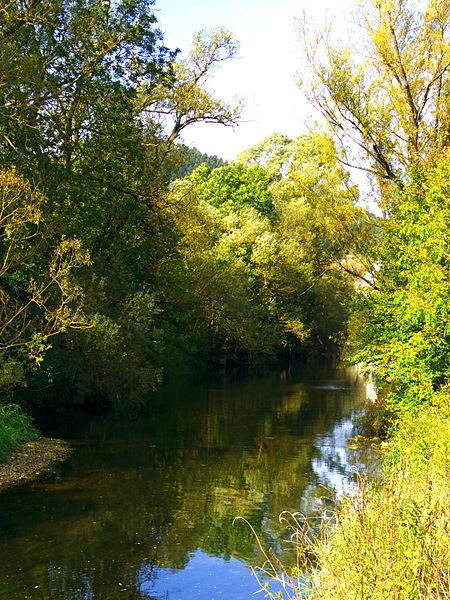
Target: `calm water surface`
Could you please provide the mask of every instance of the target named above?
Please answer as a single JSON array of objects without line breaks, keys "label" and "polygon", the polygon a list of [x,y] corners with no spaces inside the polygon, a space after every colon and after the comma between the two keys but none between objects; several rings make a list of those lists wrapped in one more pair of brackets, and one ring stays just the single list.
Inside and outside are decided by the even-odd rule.
[{"label": "calm water surface", "polygon": [[349,449],[347,441],[355,432],[352,420],[362,410],[365,388],[350,369],[311,365],[289,371],[276,372],[264,377],[226,378],[167,386],[153,398],[147,413],[134,419],[107,416],[87,421],[71,417],[54,432],[72,441],[76,452],[57,477],[0,495],[0,599],[103,600],[128,599],[165,600],[250,600],[259,588],[249,566],[263,562],[249,528],[232,522],[239,515],[249,520],[267,545],[278,547],[285,532],[277,517],[282,510],[314,512],[328,493],[323,485],[339,490],[351,488],[354,466],[367,471],[367,458],[361,451]]}]

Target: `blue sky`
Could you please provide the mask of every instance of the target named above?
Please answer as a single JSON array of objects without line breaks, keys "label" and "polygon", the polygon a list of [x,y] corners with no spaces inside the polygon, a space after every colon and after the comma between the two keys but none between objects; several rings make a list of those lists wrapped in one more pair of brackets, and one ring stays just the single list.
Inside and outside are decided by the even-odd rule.
[{"label": "blue sky", "polygon": [[235,129],[217,125],[194,126],[185,135],[185,142],[201,150],[230,160],[243,150],[253,145],[271,133],[282,132],[294,137],[306,129],[305,123],[310,124],[316,118],[311,108],[305,101],[296,83],[298,71],[302,68],[304,61],[295,19],[302,15],[304,10],[311,19],[323,19],[326,14],[332,15],[339,28],[350,16],[351,0],[275,0],[156,0],[155,7],[160,27],[165,34],[165,42],[170,47],[179,47],[183,54],[188,52],[193,34],[199,29],[223,26],[232,31],[240,43],[240,51],[237,58],[222,65],[209,84],[220,97],[230,100],[236,97],[243,98],[245,106],[242,123]]}]

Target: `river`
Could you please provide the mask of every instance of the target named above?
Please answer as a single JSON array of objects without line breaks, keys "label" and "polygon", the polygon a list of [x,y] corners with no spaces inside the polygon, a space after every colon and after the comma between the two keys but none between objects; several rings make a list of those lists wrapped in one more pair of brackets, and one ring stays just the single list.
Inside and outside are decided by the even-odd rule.
[{"label": "river", "polygon": [[332,495],[327,486],[340,492],[352,489],[355,465],[361,472],[371,468],[367,452],[350,448],[347,441],[355,434],[354,419],[363,409],[366,388],[353,370],[312,363],[292,369],[275,371],[265,376],[218,377],[198,382],[181,381],[167,385],[152,397],[147,411],[135,418],[110,415],[86,419],[83,415],[67,417],[57,425],[57,434],[70,440],[76,450],[67,464],[52,478],[0,494],[0,600],[106,600],[250,600],[259,588],[249,566],[263,563],[252,532],[241,522],[232,524],[236,515],[246,518],[260,535],[265,545],[278,548],[285,531],[277,516],[284,510],[312,513]]}]

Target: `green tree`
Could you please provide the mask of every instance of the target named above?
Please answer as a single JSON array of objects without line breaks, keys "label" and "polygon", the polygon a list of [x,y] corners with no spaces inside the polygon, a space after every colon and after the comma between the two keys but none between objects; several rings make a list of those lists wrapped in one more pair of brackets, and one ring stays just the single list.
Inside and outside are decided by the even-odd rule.
[{"label": "green tree", "polygon": [[178,289],[172,282],[168,285],[166,298],[178,313],[190,316],[180,324],[179,336],[189,339],[187,350],[199,358],[205,357],[247,362],[250,357],[273,355],[277,339],[277,328],[255,291],[254,280],[249,259],[256,237],[268,227],[269,221],[250,207],[239,212],[229,211],[225,213],[205,200],[202,188],[196,181],[198,173],[194,172],[192,176],[173,183],[166,211],[179,233],[176,263],[178,267],[178,281],[184,280],[184,292],[181,297],[176,293]]},{"label": "green tree", "polygon": [[81,248],[78,239],[47,240],[45,226],[42,222],[42,210],[46,199],[19,176],[14,169],[0,171],[0,366],[0,387],[4,388],[14,384],[20,377],[21,361],[17,362],[17,358],[24,357],[28,366],[41,364],[50,338],[70,328],[84,328],[89,326],[77,307],[81,291],[74,281],[73,269],[89,263],[89,257]]},{"label": "green tree", "polygon": [[[0,12],[0,141],[3,150],[0,160],[5,165],[14,164],[33,189],[39,189],[49,200],[40,206],[48,244],[40,246],[42,264],[53,264],[53,249],[76,238],[92,259],[92,264],[76,271],[77,306],[93,326],[87,331],[55,336],[42,373],[48,382],[58,383],[69,399],[75,388],[77,396],[101,394],[110,398],[135,400],[147,389],[152,389],[160,378],[162,334],[158,323],[170,324],[161,315],[166,280],[164,265],[171,261],[177,237],[172,225],[161,218],[160,209],[163,192],[179,165],[175,141],[185,127],[197,121],[226,122],[238,114],[202,88],[212,68],[237,50],[231,35],[223,31],[198,34],[190,58],[173,63],[176,54],[163,46],[161,32],[157,29],[152,0],[122,0],[112,3],[95,0],[55,2],[11,2]],[[164,132],[160,118],[163,105],[168,120],[172,118],[179,124]]]},{"label": "green tree", "polygon": [[30,170],[39,165],[41,172],[50,159],[57,158],[66,169],[70,169],[74,162],[85,154],[94,141],[107,143],[121,109],[127,108],[142,81],[155,81],[172,55],[161,45],[161,33],[155,27],[156,19],[152,10],[153,0],[129,0],[112,3],[93,0],[84,3],[72,0],[63,3],[56,1],[46,2],[9,2],[1,12],[1,65],[0,70],[2,115],[0,122],[0,135],[5,153],[3,159],[31,161]]},{"label": "green tree", "polygon": [[293,140],[284,134],[276,133],[269,136],[254,146],[241,152],[237,158],[237,162],[248,164],[249,166],[256,165],[262,166],[272,179],[279,179],[286,171],[290,166],[293,156],[294,151],[293,146]]},{"label": "green tree", "polygon": [[232,164],[212,170],[206,165],[201,166],[191,176],[193,182],[197,185],[202,198],[208,203],[220,209],[222,213],[233,212],[238,212],[251,207],[264,216],[270,216],[273,212],[274,208],[272,196],[269,190],[269,181],[264,169],[258,165],[248,166],[241,163],[232,163]]},{"label": "green tree", "polygon": [[[356,190],[349,185],[330,138],[318,134],[303,137],[294,142],[282,136],[271,136],[268,146],[264,142],[242,154],[238,162],[212,171],[204,164],[188,177],[174,184],[168,206],[173,205],[175,225],[181,235],[179,247],[191,276],[190,284],[197,290],[197,308],[207,317],[207,329],[215,322],[213,337],[223,348],[238,348],[247,353],[265,353],[287,346],[292,349],[310,349],[315,346],[328,350],[337,347],[345,331],[348,314],[348,299],[353,289],[352,282],[338,262],[348,251],[350,234],[338,236],[339,228],[352,227],[356,212],[352,202]],[[215,304],[215,321],[210,312],[213,297]],[[271,164],[270,175],[261,164]],[[282,151],[278,151],[277,143],[282,144]],[[265,157],[260,161],[261,147]],[[251,164],[244,164],[247,155]]]},{"label": "green tree", "polygon": [[172,174],[173,180],[187,176],[204,163],[212,170],[219,167],[226,166],[227,162],[218,156],[200,152],[197,148],[188,146],[182,143],[177,145],[173,150],[179,155],[179,166],[176,172]]},{"label": "green tree", "polygon": [[385,224],[385,235],[378,248],[379,270],[377,277],[377,291],[361,294],[357,316],[360,351],[357,357],[374,369],[385,392],[388,402],[394,409],[411,408],[431,399],[434,392],[448,382],[450,361],[449,296],[450,269],[448,231],[450,224],[450,152],[446,149],[437,153],[422,167],[414,169],[407,185],[395,198],[395,216]]},{"label": "green tree", "polygon": [[377,221],[377,234],[365,256],[372,268],[365,282],[372,284],[361,288],[354,323],[354,338],[360,350],[356,357],[374,371],[389,403],[396,409],[411,408],[431,399],[436,391],[448,381],[448,289],[447,245],[444,232],[448,226],[448,153],[446,149],[449,132],[449,2],[436,0],[418,4],[404,0],[368,0],[362,4],[360,15],[366,37],[361,42],[366,58],[351,53],[350,48],[335,48],[326,35],[319,36],[308,46],[313,72],[311,97],[323,112],[333,130],[347,148],[356,144],[363,151],[357,166],[366,168],[375,176],[387,218]]},{"label": "green tree", "polygon": [[336,347],[342,340],[346,328],[352,284],[346,273],[359,275],[348,263],[348,256],[358,251],[368,215],[354,205],[358,197],[358,189],[350,183],[348,174],[342,167],[339,154],[331,137],[321,132],[312,132],[292,140],[281,134],[275,134],[240,155],[237,160],[264,165],[269,171],[272,183],[270,187],[275,207],[275,218],[271,235],[260,238],[252,253],[255,267],[268,302],[294,346],[299,343],[324,348]]}]

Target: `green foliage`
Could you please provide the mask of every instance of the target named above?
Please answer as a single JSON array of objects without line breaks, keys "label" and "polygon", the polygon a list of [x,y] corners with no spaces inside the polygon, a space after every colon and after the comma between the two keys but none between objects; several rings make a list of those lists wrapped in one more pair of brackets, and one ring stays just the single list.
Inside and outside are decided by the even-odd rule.
[{"label": "green foliage", "polygon": [[237,158],[237,162],[252,165],[258,165],[264,168],[265,170],[272,179],[278,179],[285,173],[292,163],[294,151],[293,146],[293,140],[284,134],[276,133],[269,136],[251,148],[247,149],[239,154]]},{"label": "green foliage", "polygon": [[[353,293],[353,282],[337,261],[349,247],[349,235],[345,236],[345,226],[352,223],[355,213],[352,201],[354,191],[346,187],[346,175],[338,164],[334,147],[326,137],[314,134],[289,144],[290,162],[279,166],[279,178],[270,177],[260,164],[247,165],[242,161],[212,171],[204,164],[188,177],[173,184],[169,199],[169,212],[181,236],[179,246],[187,272],[186,285],[196,297],[192,304],[203,311],[202,327],[210,332],[218,348],[231,355],[241,352],[251,355],[258,353],[267,354],[284,349],[295,351],[315,348],[321,351],[337,349],[345,336],[350,297]],[[334,185],[333,195],[326,190]],[[336,239],[340,229],[342,239]]]},{"label": "green foliage", "polygon": [[57,346],[54,355],[50,354],[50,365],[54,360],[55,384],[69,386],[70,398],[64,397],[59,399],[74,402],[82,402],[86,399],[105,399],[117,406],[125,405],[136,406],[141,402],[146,392],[153,390],[161,380],[160,357],[160,345],[162,333],[156,326],[155,322],[160,312],[156,305],[154,295],[148,292],[138,292],[125,298],[116,312],[115,318],[100,314],[94,315],[92,327],[82,332],[71,332],[65,337],[63,348]]},{"label": "green foliage", "polygon": [[[179,276],[184,277],[184,296],[173,296],[174,285],[170,285],[166,295],[179,310],[187,311],[191,318],[186,322],[193,345],[202,345],[205,352],[220,358],[225,355],[236,361],[241,351],[248,355],[261,353],[272,354],[274,347],[276,334],[255,290],[249,258],[255,238],[269,222],[252,209],[237,213],[232,212],[225,214],[205,201],[191,179],[177,181],[172,188],[166,216],[172,219],[181,236],[178,247],[179,255]],[[192,177],[198,177],[198,169]]]},{"label": "green foliage", "polygon": [[[408,1],[368,0],[360,4],[359,13],[362,18],[364,55],[332,43],[328,31],[314,36],[305,28],[305,41],[311,67],[310,98],[324,114],[333,132],[346,150],[345,161],[351,160],[355,146],[362,150],[362,156],[353,156],[358,167],[368,170],[376,184],[386,218],[359,230],[358,234],[371,233],[372,241],[367,245],[359,243],[353,245],[354,253],[366,269],[353,321],[359,351],[355,359],[362,361],[375,375],[391,410],[410,410],[428,401],[439,387],[446,384],[449,374],[448,299],[448,244],[446,232],[449,224],[448,204],[449,156],[445,145],[448,141],[449,3],[431,0],[420,6]],[[348,271],[349,262],[347,257],[339,263]],[[347,232],[358,231],[350,225]]]},{"label": "green foliage", "polygon": [[[51,383],[59,364],[64,365],[63,373],[70,379],[66,341],[56,334],[90,323],[89,335],[81,334],[79,340],[85,340],[102,320],[121,320],[129,307],[128,300],[144,289],[145,271],[160,252],[142,241],[152,236],[158,222],[147,201],[156,188],[145,183],[145,142],[135,106],[137,88],[143,84],[150,85],[167,70],[174,55],[163,47],[150,0],[127,0],[110,4],[94,1],[84,2],[11,3],[1,12],[0,80],[2,112],[0,119],[0,141],[3,146],[2,162],[17,165],[17,173],[5,170],[2,176],[4,235],[2,239],[2,259],[8,271],[2,279],[2,350],[14,350],[16,363],[24,359],[24,345],[36,363],[40,363],[50,346],[48,338],[54,335],[52,357],[40,374],[46,373]],[[105,282],[101,291],[95,288],[97,281]],[[12,364],[5,355],[4,365]],[[77,337],[73,332],[66,339]]]},{"label": "green foliage", "polygon": [[10,455],[13,452],[23,443],[38,438],[38,433],[30,419],[19,406],[12,404],[0,405],[0,462],[4,462]]},{"label": "green foliage", "polygon": [[[177,231],[160,217],[161,197],[180,164],[180,147],[175,143],[183,128],[198,121],[231,123],[240,112],[214,97],[204,87],[212,69],[222,61],[235,55],[238,47],[231,34],[222,29],[197,34],[189,58],[173,62],[177,54],[164,47],[153,9],[153,0],[125,0],[107,4],[94,0],[87,2],[10,3],[0,14],[0,137],[2,165],[16,165],[16,171],[7,168],[1,173],[2,199],[0,259],[3,263],[0,313],[2,387],[6,390],[23,381],[25,353],[43,368],[31,375],[47,397],[52,386],[59,386],[58,398],[106,397],[117,402],[138,402],[145,392],[155,388],[160,378],[162,357],[169,361],[170,349],[162,350],[162,344],[174,342],[170,332],[183,317],[169,308],[167,317],[161,313],[168,279],[165,266],[174,260]],[[194,159],[184,148],[183,162]],[[73,329],[89,324],[89,329],[80,332]],[[39,402],[38,389],[30,402]],[[184,285],[172,280],[175,289]]]},{"label": "green foliage", "polygon": [[41,227],[42,211],[46,199],[18,175],[15,169],[0,171],[0,273],[1,277],[0,296],[0,357],[3,367],[3,385],[7,387],[12,384],[12,374],[21,371],[9,367],[15,363],[13,356],[23,356],[36,365],[42,361],[49,338],[69,328],[80,328],[86,325],[77,305],[80,295],[80,290],[73,280],[73,272],[75,268],[89,263],[88,254],[82,251],[78,239],[51,240],[55,247],[50,248]]},{"label": "green foliage", "polygon": [[192,174],[192,180],[198,184],[199,192],[205,201],[225,213],[232,212],[238,212],[251,207],[263,216],[270,217],[274,209],[272,197],[268,187],[268,179],[263,169],[257,165],[248,167],[240,163],[237,163],[211,170],[205,166],[198,169]]},{"label": "green foliage", "polygon": [[2,159],[28,163],[28,173],[32,174],[34,169],[46,169],[53,158],[58,158],[67,170],[91,147],[101,141],[107,145],[112,141],[110,131],[121,127],[118,106],[127,113],[127,105],[134,99],[136,87],[142,82],[155,79],[171,55],[161,44],[161,34],[155,27],[156,20],[152,8],[153,0],[133,0],[105,3],[90,0],[83,3],[75,1],[25,4],[12,1],[2,13],[0,70],[2,115],[0,122],[0,136],[5,151]]},{"label": "green foliage", "polygon": [[[59,400],[99,397],[119,402],[138,402],[146,392],[155,388],[166,364],[229,360],[246,363],[258,356],[271,357],[282,348],[336,347],[345,332],[351,283],[338,263],[348,252],[355,233],[353,202],[356,196],[329,137],[319,133],[293,140],[277,135],[248,152],[248,157],[230,165],[187,148],[178,142],[186,127],[199,122],[233,125],[239,117],[240,109],[216,97],[207,87],[215,67],[236,55],[239,46],[231,33],[223,28],[196,33],[191,52],[184,58],[166,48],[156,24],[152,0],[122,0],[113,3],[52,1],[44,3],[10,3],[0,14],[0,122],[2,210],[0,240],[2,286],[0,291],[1,385],[5,391],[30,376],[24,367],[26,357],[41,368],[31,374],[45,401],[51,387]],[[188,177],[169,186],[182,166],[188,171],[200,164]],[[35,387],[32,402],[38,403],[39,393]]]},{"label": "green foliage", "polygon": [[388,403],[398,408],[410,408],[430,400],[436,390],[448,381],[450,358],[449,308],[450,304],[449,289],[450,249],[448,239],[448,229],[450,225],[450,155],[448,150],[442,150],[427,165],[414,171],[411,181],[393,202],[393,217],[384,223],[384,236],[378,248],[380,267],[376,282],[378,290],[361,295],[358,317],[364,325],[359,332],[360,351],[358,357],[372,366],[384,387]]},{"label": "green foliage", "polygon": [[177,144],[172,151],[179,153],[179,161],[180,165],[177,171],[173,175],[173,179],[181,178],[189,175],[201,165],[205,163],[211,170],[221,167],[226,166],[227,162],[216,155],[212,156],[208,154],[200,152],[197,148],[187,146],[184,144]]}]

